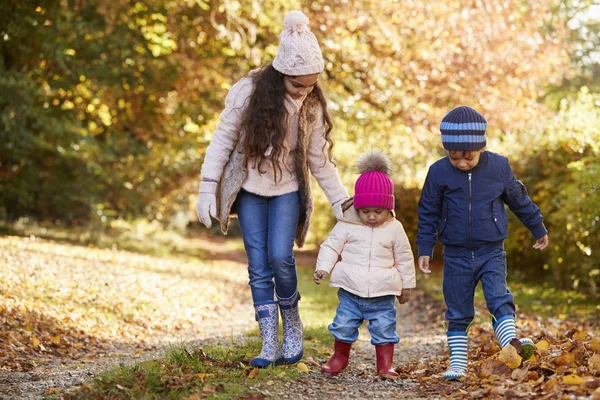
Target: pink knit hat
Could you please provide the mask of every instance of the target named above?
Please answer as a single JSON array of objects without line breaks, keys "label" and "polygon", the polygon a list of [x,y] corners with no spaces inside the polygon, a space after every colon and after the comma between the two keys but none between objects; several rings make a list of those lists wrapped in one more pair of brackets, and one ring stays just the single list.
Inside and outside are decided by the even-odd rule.
[{"label": "pink knit hat", "polygon": [[359,158],[357,165],[361,174],[355,183],[354,206],[357,209],[368,207],[373,207],[382,208],[390,210],[394,210],[394,185],[389,175],[391,171],[391,161],[383,152],[374,150],[363,153]]}]

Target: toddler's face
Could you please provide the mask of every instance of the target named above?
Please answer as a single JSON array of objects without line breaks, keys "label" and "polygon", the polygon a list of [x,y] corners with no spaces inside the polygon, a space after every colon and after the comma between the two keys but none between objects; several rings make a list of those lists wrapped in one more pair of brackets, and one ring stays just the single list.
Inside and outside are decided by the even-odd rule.
[{"label": "toddler's face", "polygon": [[310,94],[318,81],[319,75],[317,74],[311,74],[313,75],[296,76],[292,76],[284,75],[284,84],[286,92],[295,99],[298,100],[303,98]]},{"label": "toddler's face", "polygon": [[357,210],[362,223],[372,228],[378,227],[386,221],[389,217],[390,211],[386,209],[382,208],[369,207],[365,207]]},{"label": "toddler's face", "polygon": [[454,167],[466,172],[474,168],[478,164],[480,157],[481,152],[485,150],[483,148],[482,150],[472,151],[448,151],[449,158],[450,162]]}]

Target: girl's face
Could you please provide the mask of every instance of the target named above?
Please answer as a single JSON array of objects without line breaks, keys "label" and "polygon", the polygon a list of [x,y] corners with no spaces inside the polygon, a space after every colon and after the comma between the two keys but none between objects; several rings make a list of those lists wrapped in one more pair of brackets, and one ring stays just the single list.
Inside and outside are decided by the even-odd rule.
[{"label": "girl's face", "polygon": [[481,152],[485,150],[484,149],[476,151],[448,151],[449,159],[450,163],[456,168],[466,172],[474,168],[478,164],[480,157]]},{"label": "girl's face", "polygon": [[314,87],[317,83],[319,74],[311,74],[313,75],[293,76],[284,75],[284,84],[286,92],[293,98],[296,100],[300,100],[306,97],[310,93],[311,93]]},{"label": "girl's face", "polygon": [[362,223],[372,228],[376,228],[385,222],[389,218],[390,212],[389,210],[383,208],[369,207],[365,207],[357,210]]}]

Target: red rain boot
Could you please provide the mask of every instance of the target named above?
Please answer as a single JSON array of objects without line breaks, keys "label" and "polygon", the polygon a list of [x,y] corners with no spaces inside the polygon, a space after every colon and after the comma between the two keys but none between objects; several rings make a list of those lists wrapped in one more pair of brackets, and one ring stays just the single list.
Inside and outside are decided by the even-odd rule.
[{"label": "red rain boot", "polygon": [[377,371],[378,375],[383,378],[395,378],[399,376],[392,367],[393,365],[393,360],[394,344],[392,343],[382,345],[375,345],[376,349]]},{"label": "red rain boot", "polygon": [[352,343],[346,343],[336,340],[334,344],[334,352],[330,358],[322,367],[321,371],[332,376],[338,375],[343,369],[347,367]]}]

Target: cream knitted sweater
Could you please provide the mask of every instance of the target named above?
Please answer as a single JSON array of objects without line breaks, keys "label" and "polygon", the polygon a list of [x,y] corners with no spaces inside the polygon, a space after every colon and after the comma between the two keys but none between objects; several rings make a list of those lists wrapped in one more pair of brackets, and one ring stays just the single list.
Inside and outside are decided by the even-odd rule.
[{"label": "cream knitted sweater", "polygon": [[[223,169],[239,139],[241,128],[241,117],[252,93],[254,87],[253,78],[245,77],[232,86],[225,100],[225,108],[220,116],[220,121],[207,148],[201,171],[202,177],[219,181],[223,172]],[[248,160],[248,176],[242,185],[245,190],[263,196],[276,196],[298,190],[298,183],[293,152],[296,148],[298,139],[298,126],[302,101],[296,101],[286,94],[285,105],[288,114],[287,125],[287,133],[284,143],[283,164],[288,168],[282,168],[282,175],[278,175],[278,182],[274,181],[274,169],[271,161],[267,160],[262,164],[262,175],[255,166],[253,158]],[[325,193],[331,204],[348,197],[348,193],[341,183],[335,165],[328,160],[326,151],[322,110],[320,110],[315,126],[310,135],[307,158],[311,172]]]}]

